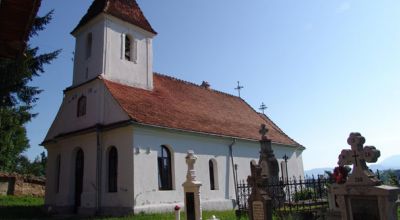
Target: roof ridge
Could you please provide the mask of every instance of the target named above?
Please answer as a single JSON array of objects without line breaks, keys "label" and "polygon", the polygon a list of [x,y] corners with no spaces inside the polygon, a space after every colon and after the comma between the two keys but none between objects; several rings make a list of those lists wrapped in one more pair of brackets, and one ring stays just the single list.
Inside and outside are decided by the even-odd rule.
[{"label": "roof ridge", "polygon": [[[168,75],[156,72],[153,72],[153,74],[163,77],[186,84],[197,87],[204,89],[206,89],[200,85],[193,82],[188,81],[184,80]],[[217,90],[211,88],[207,89],[212,92],[218,93],[224,95],[231,97],[236,98],[240,100],[244,100],[242,98],[228,93]]]}]

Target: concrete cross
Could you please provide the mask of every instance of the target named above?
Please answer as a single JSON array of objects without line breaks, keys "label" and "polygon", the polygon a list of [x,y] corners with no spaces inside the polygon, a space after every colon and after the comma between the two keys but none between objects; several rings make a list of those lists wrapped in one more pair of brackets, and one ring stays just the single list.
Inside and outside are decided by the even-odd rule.
[{"label": "concrete cross", "polygon": [[339,156],[338,166],[350,165],[354,165],[352,170],[361,169],[363,170],[368,169],[366,162],[372,163],[376,162],[380,155],[380,151],[373,146],[362,147],[365,142],[365,138],[359,133],[351,133],[347,141],[350,146],[351,144],[351,150],[343,150]]},{"label": "concrete cross", "polygon": [[264,140],[267,139],[266,135],[268,131],[268,129],[265,124],[261,124],[261,129],[260,127],[259,133],[260,133],[262,137],[260,137]]}]

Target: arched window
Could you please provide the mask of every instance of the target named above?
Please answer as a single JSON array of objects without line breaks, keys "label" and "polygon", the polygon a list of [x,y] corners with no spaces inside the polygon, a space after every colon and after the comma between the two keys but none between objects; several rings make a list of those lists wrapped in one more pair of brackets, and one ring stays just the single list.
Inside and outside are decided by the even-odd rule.
[{"label": "arched window", "polygon": [[80,148],[79,148],[76,153],[75,162],[75,177],[74,203],[74,212],[76,213],[81,205],[81,200],[83,189],[84,168],[84,153],[82,149]]},{"label": "arched window", "polygon": [[59,193],[60,185],[60,173],[61,169],[60,171],[61,165],[61,156],[59,155],[57,155],[55,167],[56,167],[56,176],[55,174],[56,180],[55,178],[56,184],[55,183],[56,188],[56,193]]},{"label": "arched window", "polygon": [[218,188],[218,174],[217,163],[214,159],[210,159],[209,162],[209,167],[210,185],[210,189],[213,190],[217,190]]},{"label": "arched window", "polygon": [[92,37],[92,33],[88,33],[88,34],[86,38],[86,59],[87,59],[91,56],[92,50],[92,42],[93,44],[92,40],[93,42]]},{"label": "arched window", "polygon": [[118,161],[118,153],[116,148],[115,147],[111,147],[108,154],[108,191],[111,192],[117,192],[117,179]]},{"label": "arched window", "polygon": [[158,161],[159,181],[159,189],[162,190],[172,190],[172,174],[171,153],[169,149],[166,146],[162,145],[159,152],[158,153]]},{"label": "arched window", "polygon": [[210,188],[211,190],[215,190],[215,186],[214,171],[214,165],[212,161],[213,160],[209,160],[209,167],[210,183]]},{"label": "arched window", "polygon": [[125,50],[124,52],[125,60],[131,61],[132,52],[131,48],[132,50],[131,45],[132,47],[131,42],[131,37],[129,35],[125,35]]},{"label": "arched window", "polygon": [[86,114],[86,96],[82,96],[78,99],[77,110],[77,117],[80,117]]}]

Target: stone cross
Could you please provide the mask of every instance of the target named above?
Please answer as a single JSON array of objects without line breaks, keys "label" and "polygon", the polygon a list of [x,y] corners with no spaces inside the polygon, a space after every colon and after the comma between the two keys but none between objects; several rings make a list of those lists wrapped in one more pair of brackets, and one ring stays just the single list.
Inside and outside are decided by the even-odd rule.
[{"label": "stone cross", "polygon": [[261,139],[264,140],[268,139],[266,135],[268,133],[268,129],[265,124],[261,124],[261,128],[260,128],[259,132],[261,135]]},{"label": "stone cross", "polygon": [[339,156],[339,160],[338,165],[342,166],[347,165],[354,165],[354,169],[366,167],[366,162],[372,163],[377,161],[377,160],[380,156],[380,151],[378,150],[373,146],[369,146],[363,147],[363,145],[365,142],[365,138],[363,137],[358,133],[351,133],[347,141],[350,146],[351,144],[351,150],[342,150],[341,154]]},{"label": "stone cross", "polygon": [[196,163],[197,158],[192,150],[189,150],[186,157],[186,162],[188,166],[187,175],[186,174],[187,180],[188,181],[196,181],[196,175],[194,167],[195,161]]},{"label": "stone cross", "polygon": [[[339,156],[338,161],[338,165],[341,166],[349,165],[353,165],[352,177],[348,180],[354,180],[359,183],[369,179],[375,178],[372,172],[370,172],[366,163],[367,162],[371,163],[375,163],[380,156],[380,151],[373,146],[368,146],[362,147],[365,142],[365,138],[359,133],[351,133],[347,141],[348,144],[351,145],[351,150],[347,149],[342,150]],[[375,180],[372,182],[376,182]]]}]

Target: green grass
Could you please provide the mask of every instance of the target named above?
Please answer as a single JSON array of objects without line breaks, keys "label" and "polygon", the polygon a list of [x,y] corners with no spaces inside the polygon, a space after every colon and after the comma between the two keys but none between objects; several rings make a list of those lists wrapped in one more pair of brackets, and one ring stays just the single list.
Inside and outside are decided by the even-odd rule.
[{"label": "green grass", "polygon": [[41,209],[44,203],[44,199],[35,197],[27,197],[5,196],[0,196],[0,219],[42,219],[48,217]]},{"label": "green grass", "polygon": [[[44,199],[35,197],[27,197],[5,196],[0,196],[0,220],[7,219],[24,219],[28,220],[41,219],[64,219],[62,220],[71,219],[78,219],[76,216],[60,218],[60,217],[52,217],[47,215],[42,211],[42,207],[44,203]],[[139,214],[135,216],[131,215],[123,217],[100,217],[82,218],[78,218],[81,220],[126,220],[130,219],[139,220],[175,220],[174,213],[165,213],[161,214]],[[235,220],[236,218],[234,211],[203,211],[203,219],[205,220],[209,218],[213,215],[215,215],[221,220]],[[185,218],[185,213],[181,212],[181,219],[184,220]],[[247,218],[242,218],[242,220],[247,220]]]},{"label": "green grass", "polygon": [[[44,203],[44,199],[35,197],[27,197],[5,196],[0,196],[0,220],[7,219],[25,219],[27,220],[44,219],[71,220],[75,219],[86,220],[126,220],[130,219],[139,220],[174,220],[174,213],[152,214],[139,214],[135,216],[131,215],[123,217],[102,217],[80,218],[75,217],[77,216],[63,217],[65,218],[48,216],[42,211],[42,207]],[[212,215],[216,215],[220,220],[237,220],[234,211],[203,211],[203,219],[206,220],[212,216]],[[185,220],[185,213],[181,213],[181,219]],[[400,206],[398,209],[398,215],[400,218]],[[240,220],[249,220],[245,217]]]}]

